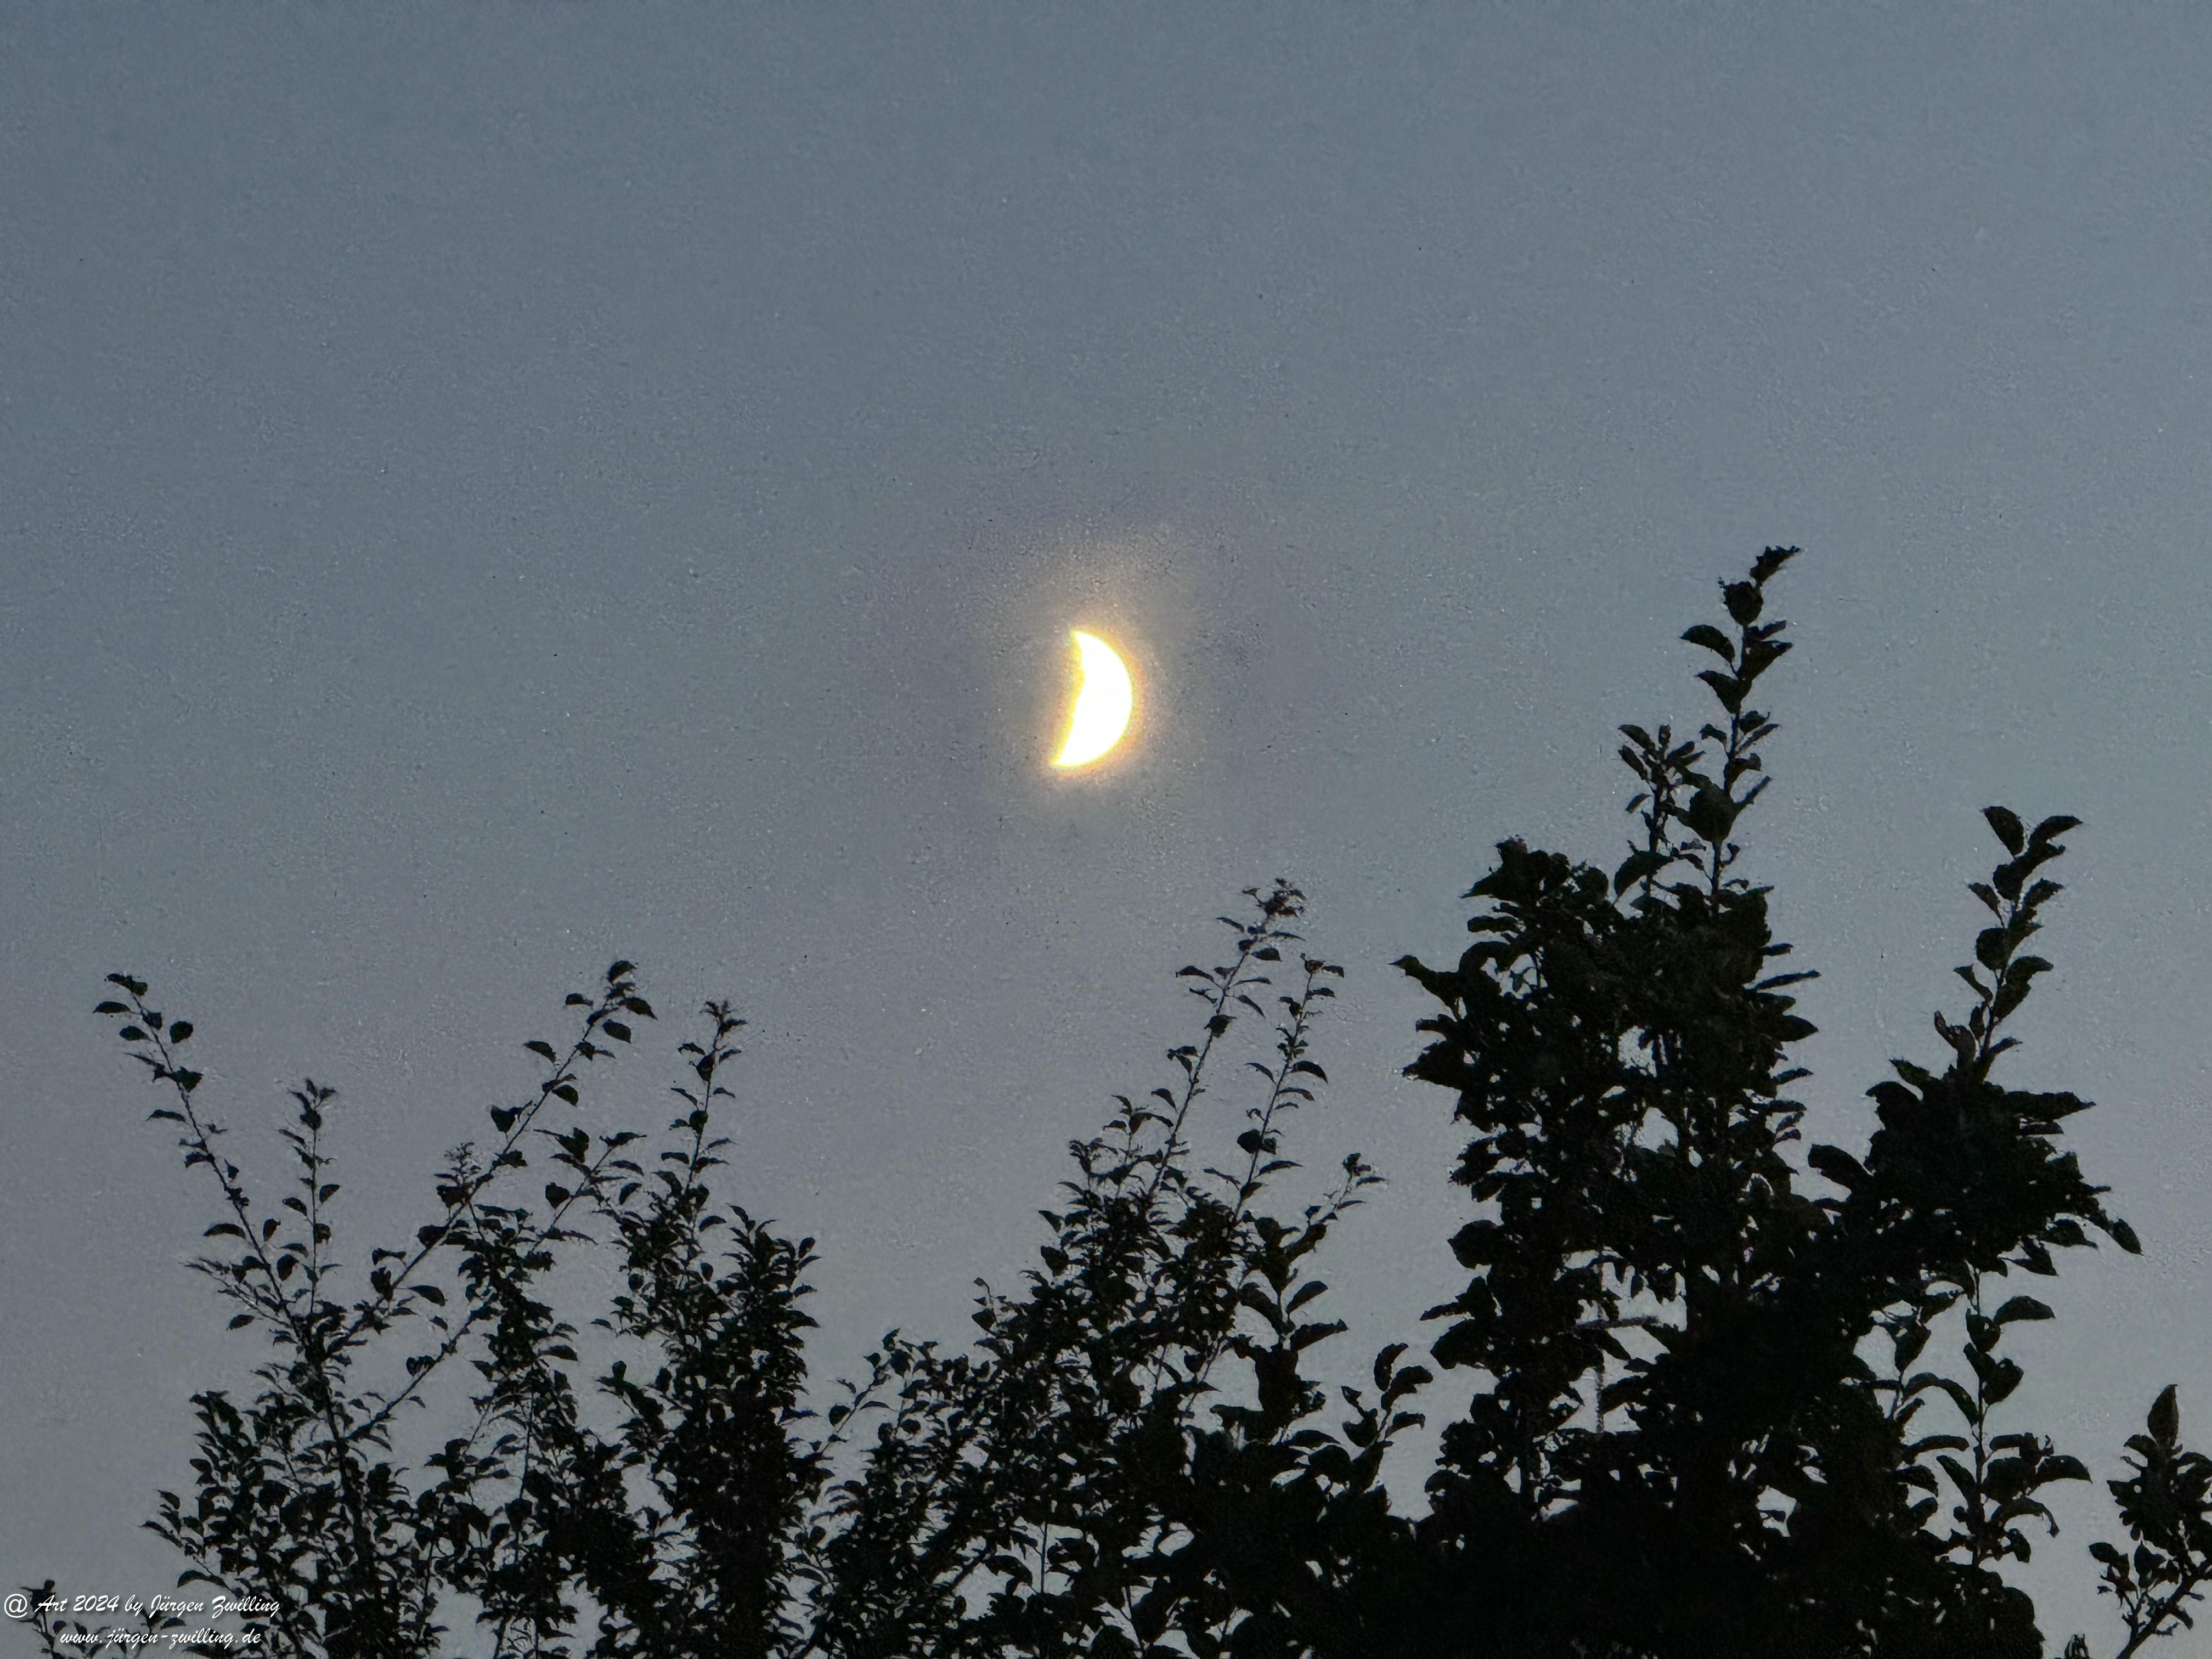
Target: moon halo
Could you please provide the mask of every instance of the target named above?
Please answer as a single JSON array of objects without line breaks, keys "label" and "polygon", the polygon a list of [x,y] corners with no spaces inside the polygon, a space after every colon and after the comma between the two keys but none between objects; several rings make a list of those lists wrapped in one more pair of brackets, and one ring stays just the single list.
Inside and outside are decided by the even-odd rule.
[{"label": "moon halo", "polygon": [[1108,754],[1123,737],[1133,708],[1133,690],[1127,668],[1112,647],[1095,635],[1079,629],[1070,635],[1079,653],[1082,678],[1073,708],[1066,736],[1060,750],[1051,763],[1055,769],[1072,769],[1093,763]]}]

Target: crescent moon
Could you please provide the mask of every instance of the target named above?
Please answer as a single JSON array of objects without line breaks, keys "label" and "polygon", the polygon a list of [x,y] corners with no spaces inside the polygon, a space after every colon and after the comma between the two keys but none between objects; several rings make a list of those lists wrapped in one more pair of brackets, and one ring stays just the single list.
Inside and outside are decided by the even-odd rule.
[{"label": "crescent moon", "polygon": [[1071,636],[1079,653],[1082,679],[1073,706],[1066,739],[1051,764],[1062,769],[1080,767],[1103,757],[1119,742],[1127,726],[1134,702],[1130,674],[1117,653],[1103,641],[1087,632],[1073,630]]}]

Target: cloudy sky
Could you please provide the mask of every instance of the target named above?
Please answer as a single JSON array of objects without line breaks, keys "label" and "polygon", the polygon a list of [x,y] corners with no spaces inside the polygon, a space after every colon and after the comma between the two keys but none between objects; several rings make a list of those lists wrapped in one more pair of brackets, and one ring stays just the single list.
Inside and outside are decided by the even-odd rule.
[{"label": "cloudy sky", "polygon": [[[658,1121],[684,1011],[726,994],[750,1017],[730,1196],[821,1240],[822,1371],[848,1371],[887,1326],[960,1337],[973,1277],[1018,1274],[1074,1136],[1157,1082],[1191,1024],[1173,969],[1218,959],[1216,914],[1278,872],[1310,890],[1311,942],[1349,970],[1317,1049],[1335,1083],[1292,1139],[1316,1172],[1358,1146],[1391,1178],[1333,1252],[1346,1374],[1452,1290],[1449,1100],[1401,1080],[1422,1000],[1387,963],[1461,949],[1463,890],[1509,834],[1612,863],[1627,827],[1613,726],[1703,716],[1682,629],[1765,543],[1807,549],[1775,592],[1802,647],[1765,684],[1783,726],[1749,858],[1807,966],[1814,1136],[1859,1145],[1887,1056],[1940,1057],[1929,1010],[1958,1009],[1992,802],[2081,816],[2013,1079],[2099,1099],[2074,1138],[2147,1253],[2069,1262],[2056,1324],[2021,1331],[2021,1413],[2105,1475],[2161,1385],[2212,1433],[2212,1120],[2207,1120],[2208,687],[2201,635],[2212,588],[2212,22],[2169,9],[1555,7],[13,8],[0,14],[0,1577],[126,1594],[167,1587],[178,1565],[137,1523],[189,1474],[190,1394],[257,1362],[181,1263],[213,1215],[93,1001],[118,969],[189,1018],[234,1154],[272,1191],[288,1084],[334,1084],[341,1242],[404,1238],[425,1218],[434,1160],[536,1076],[521,1048],[617,954],[636,959],[663,1028],[586,1100],[595,1128]],[[1143,732],[1108,776],[1048,776],[1073,625],[1122,642],[1144,688]],[[2052,1634],[2109,1629],[2082,1547],[2110,1523],[2099,1492],[2075,1490],[2030,1575]]]}]

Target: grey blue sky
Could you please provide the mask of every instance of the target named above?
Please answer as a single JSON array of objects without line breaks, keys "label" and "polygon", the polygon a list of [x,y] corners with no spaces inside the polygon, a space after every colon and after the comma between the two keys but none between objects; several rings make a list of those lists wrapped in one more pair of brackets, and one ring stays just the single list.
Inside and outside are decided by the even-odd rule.
[{"label": "grey blue sky", "polygon": [[[595,1127],[659,1119],[682,1012],[725,993],[750,1017],[730,1196],[821,1239],[822,1369],[845,1371],[888,1324],[960,1339],[973,1277],[1018,1274],[1073,1136],[1156,1082],[1189,1023],[1171,970],[1215,957],[1214,914],[1279,872],[1312,893],[1311,940],[1349,970],[1317,1049],[1334,1084],[1292,1139],[1317,1171],[1361,1146],[1391,1180],[1333,1243],[1346,1374],[1451,1289],[1449,1100],[1401,1080],[1422,1001],[1388,962],[1461,949],[1463,890],[1508,834],[1612,862],[1627,828],[1613,726],[1702,716],[1683,629],[1765,543],[1807,548],[1776,592],[1801,647],[1766,683],[1783,727],[1749,858],[1808,966],[1813,1133],[1856,1146],[1887,1055],[1933,1060],[1994,847],[1976,808],[2081,815],[2014,1076],[2099,1099],[2075,1139],[2147,1252],[2069,1262],[2056,1323],[2021,1332],[2022,1412],[2106,1475],[2156,1389],[2179,1381],[2185,1425],[2212,1432],[2207,610],[2212,597],[2212,16],[2155,6],[161,6],[19,4],[0,10],[0,1577],[147,1594],[178,1565],[137,1524],[187,1474],[189,1395],[256,1362],[180,1262],[213,1216],[92,1001],[118,968],[198,1024],[208,1097],[266,1191],[289,1082],[335,1084],[341,1241],[410,1235],[437,1156],[534,1077],[520,1048],[616,954],[636,959],[663,1024],[586,1105]],[[1146,727],[1118,771],[1072,786],[1042,772],[1073,625],[1125,642],[1143,680]],[[2109,1524],[2100,1491],[2070,1493],[2030,1573],[2051,1632],[2109,1630],[2082,1547]]]}]

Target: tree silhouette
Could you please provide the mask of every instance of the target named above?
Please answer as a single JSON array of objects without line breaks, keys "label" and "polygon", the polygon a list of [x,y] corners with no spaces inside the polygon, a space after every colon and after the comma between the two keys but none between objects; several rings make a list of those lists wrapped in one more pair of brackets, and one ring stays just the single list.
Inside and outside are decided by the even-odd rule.
[{"label": "tree silhouette", "polygon": [[[1413,1074],[1454,1091],[1473,1133],[1455,1175],[1483,1211],[1452,1240],[1469,1278],[1435,1355],[1483,1379],[1468,1414],[1448,1429],[1418,1541],[1437,1562],[1427,1631],[1478,1631],[1508,1652],[2040,1654],[2032,1605],[1996,1569],[2031,1552],[2024,1522],[2050,1519],[2038,1492],[2087,1470],[1999,1412],[2022,1373],[1999,1349],[2008,1324],[2051,1314],[2031,1296],[1995,1301],[1993,1280],[2056,1272],[2052,1250],[2087,1244],[2089,1227],[2137,1249],[2057,1140],[2080,1098],[2003,1089],[1990,1079],[2005,1025],[2048,963],[2023,951],[2057,884],[2033,878],[2076,820],[2053,817],[2029,832],[2004,808],[1986,814],[2008,857],[1975,892],[1993,915],[1960,975],[1977,999],[1961,1024],[1934,1018],[1953,1058],[1940,1076],[1905,1060],[1872,1091],[1881,1123],[1863,1158],[1824,1145],[1792,1161],[1802,1115],[1786,1049],[1811,1031],[1785,989],[1811,974],[1768,971],[1790,948],[1771,939],[1765,890],[1734,875],[1738,823],[1767,783],[1758,748],[1777,727],[1750,703],[1758,680],[1790,647],[1764,614],[1765,588],[1795,550],[1770,550],[1723,594],[1735,635],[1703,624],[1684,636],[1722,659],[1701,675],[1726,717],[1687,742],[1625,726],[1643,835],[1614,875],[1510,842],[1471,895],[1491,906],[1468,925],[1480,938],[1449,971],[1401,963],[1443,1006]],[[1942,1314],[1964,1307],[1964,1376],[1914,1370]],[[1920,1419],[1939,1400],[1960,1419],[1943,1432]],[[1812,1174],[1838,1194],[1803,1191]]]},{"label": "tree silhouette", "polygon": [[[1398,963],[1437,1003],[1409,1075],[1449,1091],[1470,1136],[1452,1174],[1474,1210],[1449,1243],[1466,1283],[1431,1312],[1435,1364],[1468,1374],[1474,1397],[1443,1433],[1419,1514],[1394,1510],[1381,1471],[1433,1373],[1393,1341],[1334,1414],[1305,1357],[1345,1327],[1320,1315],[1313,1257],[1377,1176],[1355,1155],[1318,1201],[1286,1218],[1269,1208],[1291,1115],[1327,1082],[1310,1043],[1338,967],[1298,948],[1304,895],[1285,883],[1249,890],[1224,964],[1180,970],[1204,1008],[1195,1040],[1170,1050],[1170,1079],[1079,1143],[1037,1263],[1018,1289],[981,1288],[968,1347],[890,1334],[831,1405],[807,1389],[811,1242],[712,1199],[740,1018],[708,1003],[661,1140],[560,1126],[590,1072],[654,1016],[624,961],[586,995],[566,1048],[532,1041],[544,1077],[436,1171],[433,1220],[356,1269],[332,1256],[329,1088],[295,1091],[295,1192],[258,1206],[200,1107],[185,1021],[164,1021],[131,975],[100,1007],[167,1097],[187,1167],[209,1170],[223,1209],[195,1267],[273,1350],[250,1402],[201,1393],[191,1496],[162,1492],[151,1527],[185,1558],[179,1583],[240,1597],[266,1650],[307,1659],[410,1659],[453,1650],[557,1659],[1295,1658],[2040,1656],[2035,1608],[2004,1571],[2056,1530],[2042,1490],[2089,1472],[2007,1405],[2023,1377],[2005,1333],[2053,1313],[2011,1276],[2049,1277],[2094,1234],[2139,1249],[2061,1143],[2078,1097],[2007,1088],[1991,1076],[2045,958],[2029,952],[2072,819],[1985,811],[2005,856],[1972,891],[1991,913],[1959,974],[1972,999],[1958,1021],[1936,1013],[1942,1071],[1902,1060],[1870,1091],[1880,1125],[1861,1152],[1802,1144],[1790,1047],[1805,1036],[1761,888],[1736,872],[1776,723],[1751,700],[1789,647],[1765,592],[1796,550],[1769,549],[1722,593],[1729,625],[1691,628],[1719,713],[1692,738],[1624,726],[1638,833],[1613,872],[1510,839],[1472,890],[1474,942],[1450,968]],[[2117,1659],[2188,1625],[2212,1567],[2212,1461],[2184,1447],[2169,1386],[2110,1486],[2130,1546],[2090,1545],[2128,1633]],[[622,1287],[593,1327],[621,1356],[580,1389],[577,1335],[543,1287],[559,1259],[610,1252]],[[228,1650],[163,1608],[132,1635],[71,1620],[47,1583],[32,1620],[49,1656],[161,1636],[184,1652]],[[1199,1152],[1207,1096],[1255,1024],[1267,1029],[1231,1154]],[[395,1430],[472,1367],[465,1431],[417,1453]],[[472,1607],[472,1637],[437,1621]],[[532,1154],[556,1173],[531,1194]]]}]

